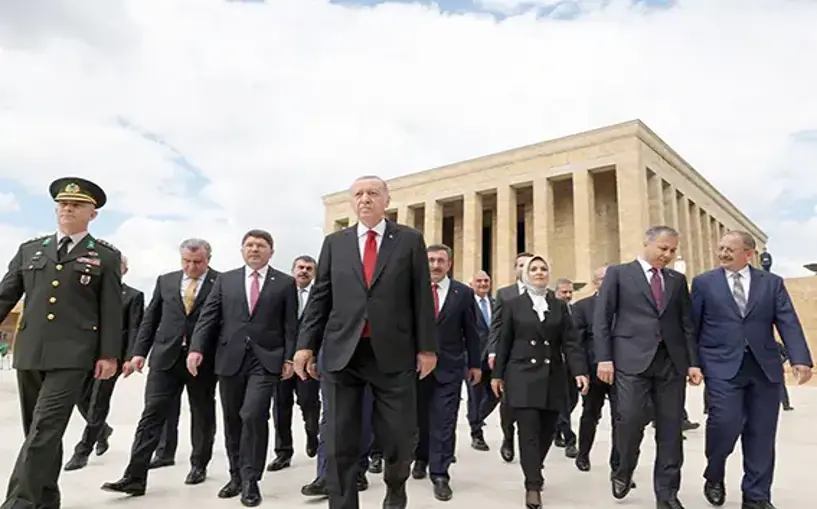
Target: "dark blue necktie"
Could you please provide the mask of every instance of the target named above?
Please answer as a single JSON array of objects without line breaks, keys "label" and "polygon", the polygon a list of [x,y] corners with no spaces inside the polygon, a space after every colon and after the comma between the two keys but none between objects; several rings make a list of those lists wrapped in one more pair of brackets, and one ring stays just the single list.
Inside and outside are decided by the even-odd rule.
[{"label": "dark blue necktie", "polygon": [[480,309],[484,319],[486,325],[490,326],[490,321],[489,312],[487,304],[487,298],[483,296],[483,297],[480,298]]}]

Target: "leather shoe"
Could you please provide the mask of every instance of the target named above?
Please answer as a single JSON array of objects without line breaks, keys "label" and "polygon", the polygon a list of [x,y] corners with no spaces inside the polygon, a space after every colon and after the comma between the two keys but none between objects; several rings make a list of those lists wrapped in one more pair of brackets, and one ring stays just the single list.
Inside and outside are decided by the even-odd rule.
[{"label": "leather shoe", "polygon": [[451,500],[453,496],[453,492],[450,486],[449,480],[445,478],[437,477],[432,480],[433,486],[433,491],[434,497],[438,500],[443,501],[447,501]]},{"label": "leather shoe", "polygon": [[488,445],[485,441],[483,437],[476,436],[478,437],[472,437],[471,446],[474,449],[478,451],[489,451],[490,447]]},{"label": "leather shoe", "polygon": [[577,457],[578,455],[578,450],[576,446],[571,444],[572,445],[567,445],[565,448],[565,456],[572,459]]},{"label": "leather shoe", "polygon": [[656,501],[656,509],[685,509],[681,502],[676,498],[668,501]]},{"label": "leather shoe", "polygon": [[505,438],[507,439],[504,439],[500,448],[500,455],[502,459],[506,462],[512,462],[515,454],[514,449],[514,440]]},{"label": "leather shoe", "polygon": [[146,480],[137,480],[126,476],[115,482],[104,483],[100,488],[104,491],[123,494],[133,496],[141,496],[145,495],[146,489]]},{"label": "leather shoe", "polygon": [[397,487],[387,487],[386,493],[382,505],[382,509],[406,509],[408,504],[408,499],[405,488],[405,484],[402,484]]},{"label": "leather shoe", "polygon": [[246,481],[242,483],[241,496],[241,503],[246,507],[255,507],[260,505],[262,499],[258,484],[256,481]]},{"label": "leather shoe", "polygon": [[308,457],[312,458],[316,456],[318,449],[319,440],[317,435],[312,434],[308,434],[307,436],[305,452]]},{"label": "leather shoe", "polygon": [[383,472],[383,461],[382,457],[376,456],[371,458],[369,463],[368,472],[375,474],[379,474]]},{"label": "leather shoe", "polygon": [[272,462],[267,465],[266,470],[271,472],[278,471],[282,470],[291,466],[291,456],[277,455]]},{"label": "leather shoe", "polygon": [[64,467],[64,471],[72,471],[81,469],[87,466],[88,460],[88,456],[86,455],[74,454],[69,460]]},{"label": "leather shoe", "polygon": [[427,475],[427,463],[423,461],[419,460],[415,460],[411,473],[412,479],[424,479]]},{"label": "leather shoe", "polygon": [[614,498],[618,499],[622,499],[626,497],[631,490],[635,488],[635,484],[631,481],[626,481],[615,477],[611,478],[612,493]]},{"label": "leather shoe", "polygon": [[356,484],[356,488],[358,492],[366,491],[369,487],[369,483],[367,478],[365,472],[361,471],[357,475]]},{"label": "leather shoe", "polygon": [[113,432],[113,428],[107,425],[102,429],[102,430],[95,446],[95,453],[98,457],[104,454],[109,450],[109,439]]},{"label": "leather shoe", "polygon": [[222,487],[218,493],[218,498],[226,499],[227,498],[234,498],[240,494],[242,489],[240,480],[235,478],[231,478],[229,482]]},{"label": "leather shoe", "polygon": [[185,484],[190,485],[195,485],[203,483],[206,479],[207,474],[206,469],[202,467],[193,466],[189,472],[185,480]]},{"label": "leather shoe", "polygon": [[769,501],[746,501],[744,500],[742,504],[742,509],[776,509],[774,505]]},{"label": "leather shoe", "polygon": [[156,469],[175,465],[175,460],[171,458],[166,458],[154,457],[151,461],[149,465],[149,469]]},{"label": "leather shoe", "polygon": [[578,470],[583,472],[587,472],[592,468],[588,457],[578,456],[575,460],[575,464]]},{"label": "leather shoe", "polygon": [[319,477],[310,483],[305,485],[301,489],[301,495],[309,497],[328,497],[328,491],[324,479]]},{"label": "leather shoe", "polygon": [[715,506],[722,506],[725,502],[725,485],[723,481],[715,482],[706,481],[703,488],[704,496],[709,503]]}]

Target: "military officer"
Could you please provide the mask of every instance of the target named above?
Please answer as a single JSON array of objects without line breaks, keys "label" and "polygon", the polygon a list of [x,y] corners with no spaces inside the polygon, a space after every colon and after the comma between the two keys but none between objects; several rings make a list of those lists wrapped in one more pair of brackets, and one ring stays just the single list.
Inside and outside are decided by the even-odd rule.
[{"label": "military officer", "polygon": [[80,178],[61,178],[51,183],[50,192],[55,201],[58,228],[56,233],[27,241],[20,246],[0,284],[0,320],[4,319],[25,294],[24,312],[16,342],[13,363],[17,375],[25,438],[9,481],[7,497],[0,509],[58,509],[61,505],[58,481],[62,460],[62,439],[74,406],[79,398],[87,372],[93,369],[96,379],[107,380],[116,373],[118,360],[122,354],[122,296],[120,254],[113,246],[88,234],[88,225],[106,201],[106,195],[96,184]]}]

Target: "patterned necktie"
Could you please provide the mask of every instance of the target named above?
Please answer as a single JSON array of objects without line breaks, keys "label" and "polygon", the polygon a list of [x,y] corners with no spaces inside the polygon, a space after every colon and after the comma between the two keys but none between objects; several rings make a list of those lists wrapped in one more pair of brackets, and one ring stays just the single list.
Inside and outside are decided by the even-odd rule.
[{"label": "patterned necktie", "polygon": [[439,294],[438,292],[439,286],[437,283],[433,283],[432,286],[433,298],[434,302],[435,314],[435,318],[439,316],[440,309]]},{"label": "patterned necktie", "polygon": [[198,278],[190,278],[189,282],[185,289],[183,300],[185,312],[188,316],[192,310],[193,306],[195,302],[196,294],[196,290]]},{"label": "patterned necktie", "polygon": [[483,296],[480,299],[480,309],[484,319],[486,325],[490,327],[490,318],[487,298]]},{"label": "patterned necktie", "polygon": [[72,241],[70,236],[65,235],[60,241],[57,253],[57,257],[58,261],[62,261],[66,258],[68,253],[68,249]]},{"label": "patterned necktie", "polygon": [[746,295],[745,290],[741,281],[742,275],[739,273],[735,273],[732,275],[733,281],[733,297],[738,308],[741,314],[741,316],[745,316],[747,303],[747,299]]},{"label": "patterned necktie", "polygon": [[250,290],[250,300],[249,305],[250,314],[252,314],[257,303],[260,295],[260,288],[259,275],[258,271],[253,271],[252,276],[252,280]]},{"label": "patterned necktie", "polygon": [[663,309],[663,293],[660,274],[658,269],[654,268],[651,268],[652,275],[650,279],[650,284],[651,292],[655,302],[658,309]]}]

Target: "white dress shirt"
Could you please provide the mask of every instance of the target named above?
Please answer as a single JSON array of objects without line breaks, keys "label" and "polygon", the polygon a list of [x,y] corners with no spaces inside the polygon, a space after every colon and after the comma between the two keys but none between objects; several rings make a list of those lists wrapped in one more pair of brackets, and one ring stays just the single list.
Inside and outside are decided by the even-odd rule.
[{"label": "white dress shirt", "polygon": [[438,286],[436,290],[438,298],[439,305],[439,309],[438,311],[442,309],[449,291],[450,287],[450,279],[446,275],[441,281],[437,283]]},{"label": "white dress shirt", "polygon": [[[357,225],[357,231],[360,255],[362,261],[365,251],[365,247],[367,240],[369,228],[359,222]],[[386,224],[385,218],[371,229],[376,233],[376,240],[378,252],[382,243],[383,236],[385,232]]]},{"label": "white dress shirt", "polygon": [[183,299],[186,293],[187,287],[191,284],[195,284],[194,297],[198,297],[198,295],[202,287],[202,283],[206,273],[200,277],[195,281],[186,274],[183,274],[180,286],[180,292]]},{"label": "white dress shirt", "polygon": [[298,318],[302,315],[309,298],[313,284],[311,281],[307,286],[302,288],[298,288],[297,290],[299,302],[298,313]]},{"label": "white dress shirt", "polygon": [[[253,273],[255,270],[248,266],[245,266],[245,291],[248,305],[252,310],[251,301],[251,289],[253,281]],[[257,270],[258,274],[259,292],[259,297],[265,283],[265,282],[269,267],[268,264]]]},{"label": "white dress shirt", "polygon": [[521,295],[527,291],[527,290],[524,283],[522,281],[518,280],[517,280],[517,286],[519,294],[520,295]]},{"label": "white dress shirt", "polygon": [[[641,266],[649,286],[653,276],[653,267],[648,262],[643,259],[639,257],[638,261]],[[664,289],[664,279],[662,271],[658,268],[657,270],[658,275],[661,285],[662,292]]]},{"label": "white dress shirt", "polygon": [[734,287],[735,283],[734,276],[735,273],[739,273],[741,275],[740,279],[744,292],[745,296],[748,302],[750,285],[751,281],[751,272],[748,265],[742,269],[736,272],[724,269],[726,276],[727,282],[729,286],[730,291],[734,296]]},{"label": "white dress shirt", "polygon": [[67,252],[69,252],[77,245],[88,235],[87,231],[82,232],[70,235],[57,231],[56,235],[57,243],[58,250],[60,243],[66,236],[70,238],[67,248]]}]

